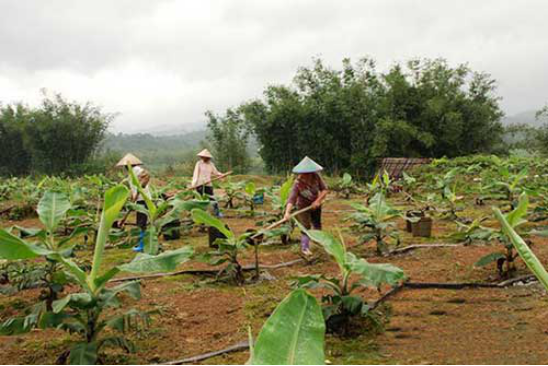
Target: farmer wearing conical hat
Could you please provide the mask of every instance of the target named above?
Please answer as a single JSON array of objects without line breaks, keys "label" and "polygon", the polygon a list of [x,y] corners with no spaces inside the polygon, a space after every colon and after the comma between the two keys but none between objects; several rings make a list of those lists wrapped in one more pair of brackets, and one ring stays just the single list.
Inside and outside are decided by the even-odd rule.
[{"label": "farmer wearing conical hat", "polygon": [[[284,218],[289,219],[292,210],[295,206],[300,210],[312,205],[312,209],[298,215],[297,218],[302,225],[307,229],[314,228],[312,229],[321,230],[321,205],[328,193],[327,186],[319,174],[323,169],[321,166],[308,157],[305,157],[298,165],[294,167],[293,173],[298,174],[297,178],[292,188],[286,207]],[[303,253],[308,256],[312,254],[310,250],[310,240],[308,236],[303,233],[301,237],[301,249]]]},{"label": "farmer wearing conical hat", "polygon": [[[143,163],[138,158],[129,152],[115,165],[118,167],[126,167],[130,166],[141,185],[145,194],[150,197],[150,186],[149,188],[150,175],[148,171],[142,167]],[[147,215],[138,211],[136,214],[137,225],[140,229],[139,241],[137,246],[133,248],[134,251],[139,252],[143,252],[144,248],[144,240],[148,222]],[[131,201],[135,202],[140,205],[146,207],[146,204],[144,199],[138,191],[137,187],[130,181],[129,183],[131,191]]]},{"label": "farmer wearing conical hat", "polygon": [[[207,195],[212,201],[215,201],[214,196],[214,191],[211,182],[213,178],[222,176],[223,174],[219,172],[212,161],[212,155],[206,148],[196,155],[201,159],[196,163],[191,186],[196,188],[197,192],[203,195]],[[214,202],[214,208],[216,216],[220,216],[220,212],[217,204]]]}]

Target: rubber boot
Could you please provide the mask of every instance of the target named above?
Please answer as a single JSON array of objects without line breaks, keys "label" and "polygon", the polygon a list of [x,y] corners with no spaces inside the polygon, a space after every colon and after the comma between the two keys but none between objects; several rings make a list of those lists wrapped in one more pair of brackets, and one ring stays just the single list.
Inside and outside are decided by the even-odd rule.
[{"label": "rubber boot", "polygon": [[219,218],[222,218],[223,216],[223,215],[220,211],[220,209],[217,201],[214,201],[213,203],[213,207],[214,215]]},{"label": "rubber boot", "polygon": [[306,255],[310,255],[311,254],[310,249],[310,239],[308,236],[304,235],[302,235],[301,238],[301,249],[302,253]]},{"label": "rubber boot", "polygon": [[133,248],[133,251],[136,252],[143,252],[144,250],[144,245],[145,231],[143,230],[142,229],[139,236],[139,240],[138,245]]}]

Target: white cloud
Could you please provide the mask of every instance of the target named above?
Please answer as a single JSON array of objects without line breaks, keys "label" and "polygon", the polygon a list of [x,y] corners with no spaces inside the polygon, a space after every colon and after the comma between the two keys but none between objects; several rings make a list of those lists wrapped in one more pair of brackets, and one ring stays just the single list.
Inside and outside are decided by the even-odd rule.
[{"label": "white cloud", "polygon": [[0,60],[0,102],[22,101],[37,103],[40,87],[60,92],[70,99],[95,102],[110,112],[120,112],[113,128],[133,131],[149,129],[156,125],[188,126],[204,120],[203,113],[208,109],[219,111],[253,97],[258,97],[267,84],[288,83],[299,66],[307,65],[318,55],[337,68],[343,58],[374,57],[381,68],[415,57],[445,57],[453,64],[468,62],[474,70],[490,72],[499,82],[504,109],[509,113],[538,108],[548,101],[548,87],[544,85],[548,72],[544,66],[548,60],[548,24],[545,20],[548,3],[538,0],[523,1],[495,0],[449,2],[436,0],[383,0],[367,1],[289,0],[266,1],[246,0],[142,1],[129,0],[84,2],[3,0],[0,21],[0,42],[3,51]]}]

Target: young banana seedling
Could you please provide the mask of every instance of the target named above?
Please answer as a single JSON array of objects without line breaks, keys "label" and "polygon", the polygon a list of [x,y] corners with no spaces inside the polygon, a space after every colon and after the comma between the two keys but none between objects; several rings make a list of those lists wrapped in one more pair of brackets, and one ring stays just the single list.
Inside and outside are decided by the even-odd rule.
[{"label": "young banana seedling", "polygon": [[360,289],[367,288],[379,289],[383,285],[396,286],[406,279],[403,270],[390,264],[372,264],[361,258],[357,258],[353,253],[347,251],[343,238],[337,239],[331,234],[323,231],[307,230],[299,224],[302,230],[316,243],[320,245],[333,259],[338,264],[339,272],[338,276],[314,275],[304,276],[296,279],[296,285],[303,288],[324,288],[329,292],[322,297],[324,317],[328,331],[344,334],[348,331],[351,319],[357,316],[368,316],[370,308],[367,302],[360,296],[355,293]]},{"label": "young banana seedling", "polygon": [[[514,251],[514,247],[508,236],[501,230],[499,231],[495,231],[491,234],[490,238],[497,240],[503,247],[503,251],[498,251],[487,255],[478,260],[475,264],[475,266],[482,267],[495,262],[497,263],[497,268],[500,276],[505,278],[507,277],[511,277],[515,271],[515,259],[519,256]],[[515,231],[519,229],[523,224],[527,223],[526,218],[528,206],[528,197],[526,193],[522,193],[517,206],[514,210],[504,216],[507,224]]]},{"label": "young banana seedling", "polygon": [[347,219],[353,221],[352,228],[362,234],[359,240],[365,243],[371,240],[375,240],[376,244],[377,254],[381,255],[385,254],[388,250],[389,239],[395,241],[397,246],[399,243],[399,235],[395,218],[402,217],[402,213],[388,204],[383,194],[379,192],[370,200],[368,206],[357,203],[351,203],[351,206],[358,211],[349,215]]},{"label": "young banana seedling", "polygon": [[225,238],[218,238],[215,243],[217,247],[214,251],[208,253],[205,257],[211,265],[215,266],[228,263],[219,273],[218,277],[225,275],[236,284],[241,285],[245,282],[245,278],[241,264],[239,262],[239,256],[242,251],[250,245],[249,237],[253,234],[248,232],[238,236],[232,231],[219,219],[214,217],[201,209],[192,209],[192,216],[195,223],[212,227],[218,230]]},{"label": "young banana seedling", "polygon": [[[67,360],[72,364],[94,364],[101,361],[101,350],[105,347],[119,347],[129,352],[134,349],[133,344],[123,336],[130,328],[149,323],[148,315],[135,309],[121,313],[107,314],[106,309],[119,308],[122,304],[120,294],[124,293],[137,300],[140,296],[140,282],[129,282],[113,287],[108,287],[108,282],[121,271],[139,273],[174,270],[177,265],[189,259],[193,251],[191,247],[184,247],[155,256],[140,253],[129,263],[104,270],[102,264],[104,260],[104,252],[110,230],[129,194],[128,189],[123,186],[116,186],[105,193],[104,204],[96,240],[92,266],[90,272],[84,271],[74,262],[63,254],[63,247],[59,245],[52,245],[45,247],[29,243],[5,231],[0,231],[0,259],[21,260],[44,257],[57,263],[64,278],[70,279],[76,290],[63,298],[53,301],[50,308],[43,302],[35,304],[28,315],[9,319],[0,325],[0,334],[9,335],[25,333],[35,328],[52,328],[65,330],[79,337],[79,340],[73,343],[70,349],[59,357],[58,362],[63,363]],[[61,218],[65,207],[48,207],[47,224],[50,228],[56,226]],[[112,332],[106,333],[107,328]],[[115,333],[123,334],[118,337]]]}]

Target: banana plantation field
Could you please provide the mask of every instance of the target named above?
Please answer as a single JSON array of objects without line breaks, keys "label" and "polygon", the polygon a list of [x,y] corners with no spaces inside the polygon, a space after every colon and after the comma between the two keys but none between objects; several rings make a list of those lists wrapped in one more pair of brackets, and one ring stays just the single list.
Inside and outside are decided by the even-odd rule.
[{"label": "banana plantation field", "polygon": [[[131,203],[128,182],[139,185],[136,176],[91,176],[69,181],[57,178],[31,179],[5,179],[0,182],[0,361],[5,364],[154,364],[158,363],[255,364],[420,364],[424,363],[445,364],[544,364],[548,358],[546,339],[548,332],[548,274],[543,266],[548,263],[548,162],[544,159],[477,156],[451,160],[441,159],[406,172],[396,179],[383,172],[369,182],[358,182],[346,173],[340,177],[325,177],[330,193],[322,208],[323,231],[310,230],[313,256],[302,256],[299,239],[302,228],[294,219],[279,225],[293,181],[293,177],[237,176],[218,182],[215,192],[223,216],[215,217],[209,198],[187,189],[190,180],[184,177],[153,176],[150,196],[140,188],[147,206]],[[132,251],[139,239],[136,211],[148,217],[144,254]]]}]

